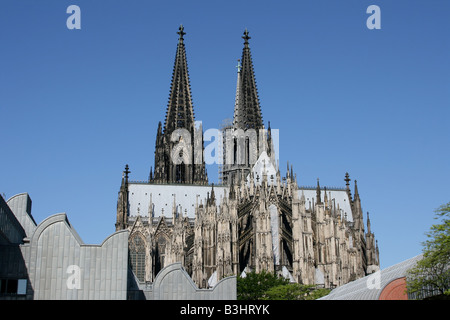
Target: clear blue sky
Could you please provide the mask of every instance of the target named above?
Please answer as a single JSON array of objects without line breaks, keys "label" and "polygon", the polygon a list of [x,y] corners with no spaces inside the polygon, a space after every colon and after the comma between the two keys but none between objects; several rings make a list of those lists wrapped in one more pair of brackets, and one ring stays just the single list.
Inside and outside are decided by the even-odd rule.
[{"label": "clear blue sky", "polygon": [[[372,0],[284,1],[241,0],[237,1],[160,1],[2,0],[0,8],[0,192],[8,197],[27,191],[33,200],[33,216],[38,223],[52,214],[66,212],[69,220],[86,243],[99,244],[114,231],[117,195],[125,163],[130,165],[132,180],[146,180],[154,160],[154,144],[158,121],[164,120],[180,23],[185,26],[185,40],[196,119],[203,121],[204,129],[218,127],[223,119],[232,117],[236,80],[236,60],[240,58],[243,46],[242,33],[247,27],[252,38],[250,42],[264,121],[280,131],[280,159],[283,172],[287,161],[293,164],[300,185],[314,185],[318,176],[322,185],[345,187],[344,176],[348,170],[352,179],[357,179],[364,212],[370,211],[372,228],[379,243],[382,268],[419,254],[427,231],[434,222],[434,209],[450,200],[450,128],[450,51],[449,24],[450,0],[393,1]],[[81,7],[81,30],[68,30],[66,8],[72,3]],[[381,30],[368,30],[366,8],[373,3],[381,8]],[[216,168],[210,167],[208,172],[212,181],[217,181]]]}]

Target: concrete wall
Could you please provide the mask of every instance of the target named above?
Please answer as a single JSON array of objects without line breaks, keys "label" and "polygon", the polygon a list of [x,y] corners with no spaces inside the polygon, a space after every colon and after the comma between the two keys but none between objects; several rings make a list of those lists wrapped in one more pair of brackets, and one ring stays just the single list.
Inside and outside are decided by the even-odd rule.
[{"label": "concrete wall", "polygon": [[26,235],[25,230],[17,219],[14,213],[10,208],[5,200],[0,195],[0,245],[21,244],[23,239]]},{"label": "concrete wall", "polygon": [[25,231],[27,237],[30,237],[33,233],[36,227],[36,224],[31,214],[32,201],[28,194],[29,193],[23,193],[12,196],[7,202],[8,205],[21,225]]},{"label": "concrete wall", "polygon": [[33,291],[33,299],[38,300],[42,299],[49,300],[55,299],[59,300],[114,299],[126,299],[127,287],[128,253],[128,231],[120,231],[111,235],[100,245],[85,245],[69,223],[65,214],[57,214],[48,218],[38,225],[30,240],[29,244],[22,246],[22,251],[27,265],[30,282],[29,290]]}]

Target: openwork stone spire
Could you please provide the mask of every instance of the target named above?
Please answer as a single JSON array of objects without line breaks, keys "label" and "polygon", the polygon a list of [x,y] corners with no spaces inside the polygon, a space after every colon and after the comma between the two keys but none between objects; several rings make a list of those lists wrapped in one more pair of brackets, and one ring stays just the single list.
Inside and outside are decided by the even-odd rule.
[{"label": "openwork stone spire", "polygon": [[247,29],[245,29],[243,38],[244,40],[244,46],[241,61],[240,59],[241,64],[238,70],[238,76],[236,94],[236,98],[234,114],[234,120],[233,124],[235,129],[259,129],[263,127],[262,115],[257,90],[251,54],[248,40],[251,38]]},{"label": "openwork stone spire", "polygon": [[181,25],[178,32],[179,37],[174,66],[169,99],[165,121],[164,130],[165,133],[169,133],[178,128],[185,128],[189,130],[194,126],[194,114],[188,70],[184,40],[184,27]]},{"label": "openwork stone spire", "polygon": [[251,173],[253,167],[261,155],[263,151],[268,152],[271,145],[270,135],[265,131],[262,116],[257,90],[251,54],[249,46],[249,33],[246,28],[242,37],[244,40],[244,46],[241,59],[238,60],[237,73],[236,91],[233,122],[232,127],[225,130],[224,137],[225,146],[224,160],[224,164],[221,169],[221,182],[225,184],[230,184],[233,179],[238,183],[242,171],[244,179]]},{"label": "openwork stone spire", "polygon": [[150,182],[166,183],[207,184],[207,177],[203,155],[203,135],[201,126],[196,127],[195,123],[193,107],[184,40],[184,27],[181,25],[178,32],[179,38],[176,53],[170,92],[164,127],[160,123],[158,127],[155,149],[155,169],[154,174],[150,174]]}]

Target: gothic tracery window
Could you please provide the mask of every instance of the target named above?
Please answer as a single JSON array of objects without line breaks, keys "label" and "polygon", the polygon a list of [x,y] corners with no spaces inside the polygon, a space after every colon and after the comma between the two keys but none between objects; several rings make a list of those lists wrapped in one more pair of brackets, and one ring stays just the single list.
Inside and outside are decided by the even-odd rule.
[{"label": "gothic tracery window", "polygon": [[168,241],[164,235],[160,234],[157,238],[156,242],[155,255],[155,275],[163,268],[165,267],[166,249],[167,241]]},{"label": "gothic tracery window", "polygon": [[129,244],[129,251],[130,261],[131,267],[134,273],[139,280],[140,281],[145,281],[145,243],[143,238],[139,235],[135,235],[131,240]]},{"label": "gothic tracery window", "polygon": [[[177,164],[176,167],[176,182],[182,183],[180,182],[185,182],[185,165],[183,161],[181,164]],[[180,157],[182,157],[182,150],[180,153]]]}]

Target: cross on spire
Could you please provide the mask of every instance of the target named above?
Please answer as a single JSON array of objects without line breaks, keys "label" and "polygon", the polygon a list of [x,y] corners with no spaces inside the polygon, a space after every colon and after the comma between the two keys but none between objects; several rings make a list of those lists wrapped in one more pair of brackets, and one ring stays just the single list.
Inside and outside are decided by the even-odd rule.
[{"label": "cross on spire", "polygon": [[245,40],[244,44],[248,45],[248,40],[252,38],[249,36],[249,33],[247,29],[245,29],[244,34],[244,36],[242,38]]},{"label": "cross on spire", "polygon": [[183,40],[183,36],[187,33],[184,32],[184,28],[182,24],[181,24],[179,28],[179,31],[176,33],[180,36],[179,40],[181,41]]},{"label": "cross on spire", "polygon": [[128,164],[126,164],[124,174],[125,172],[125,177],[127,181],[128,179],[128,174],[132,171],[129,171],[129,167]]}]

